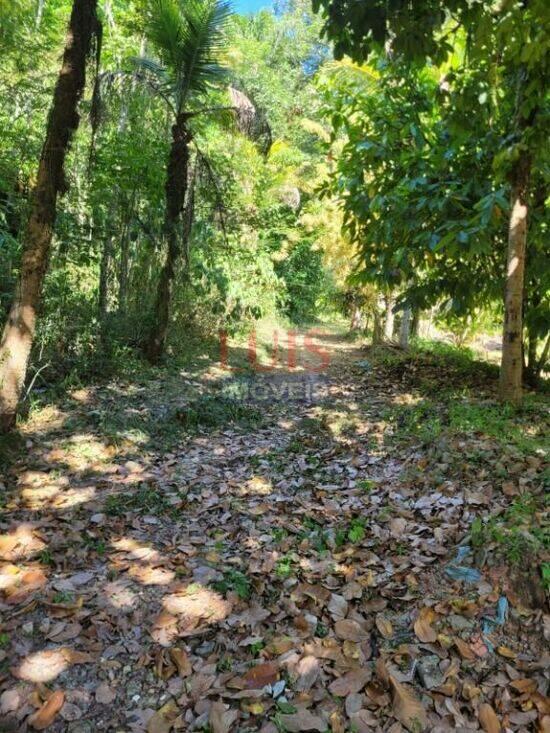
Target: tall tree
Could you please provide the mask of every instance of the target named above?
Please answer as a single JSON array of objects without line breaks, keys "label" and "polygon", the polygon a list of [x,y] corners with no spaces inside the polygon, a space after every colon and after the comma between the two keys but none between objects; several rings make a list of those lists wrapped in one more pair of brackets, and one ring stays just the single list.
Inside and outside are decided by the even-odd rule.
[{"label": "tall tree", "polygon": [[85,87],[87,62],[95,37],[99,55],[101,31],[97,16],[97,0],[74,0],[60,74],[56,84],[51,108],[27,225],[25,230],[19,279],[0,345],[0,430],[6,431],[14,427],[18,405],[24,385],[34,337],[44,278],[47,270],[56,217],[58,196],[66,191],[67,186],[64,174],[64,162],[74,133],[78,127],[80,119],[77,108]]},{"label": "tall tree", "polygon": [[[513,0],[501,3],[471,3],[467,0],[416,0],[405,7],[400,3],[389,4],[382,0],[360,3],[355,0],[313,0],[314,9],[322,12],[325,23],[324,32],[334,41],[336,58],[348,54],[358,61],[364,61],[373,48],[386,48],[391,56],[412,59],[430,58],[437,63],[444,62],[452,48],[453,35],[460,27],[468,38],[466,59],[476,65],[491,64],[491,84],[500,83],[502,79],[519,79],[515,118],[508,125],[505,155],[495,157],[495,165],[508,170],[511,189],[511,204],[508,244],[508,267],[504,299],[504,323],[500,391],[501,399],[517,403],[521,400],[523,363],[522,350],[524,325],[522,307],[524,295],[524,274],[527,243],[527,226],[530,192],[530,173],[535,159],[541,160],[544,148],[548,149],[541,132],[544,128],[538,109],[541,100],[545,98],[549,75],[550,39],[548,32],[548,9],[546,0]],[[482,90],[478,95],[479,104],[488,95]]]},{"label": "tall tree", "polygon": [[191,119],[205,111],[200,106],[206,92],[224,77],[226,71],[219,63],[220,54],[224,48],[224,30],[231,15],[230,4],[222,0],[151,0],[146,27],[146,34],[159,59],[138,58],[139,65],[155,78],[156,88],[167,102],[173,116],[172,137],[166,173],[165,192],[166,201],[163,234],[166,246],[166,257],[158,282],[153,321],[146,348],[147,357],[153,363],[158,363],[164,352],[169,322],[173,286],[178,262],[182,252],[182,217],[188,186],[190,155],[190,147],[192,140]]}]

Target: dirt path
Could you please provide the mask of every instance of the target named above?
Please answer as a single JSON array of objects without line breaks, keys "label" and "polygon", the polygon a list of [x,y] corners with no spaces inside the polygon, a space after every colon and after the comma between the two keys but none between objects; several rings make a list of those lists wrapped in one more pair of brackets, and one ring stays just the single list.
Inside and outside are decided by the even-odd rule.
[{"label": "dirt path", "polygon": [[[500,581],[475,569],[467,553],[447,571],[474,513],[487,497],[478,489],[447,480],[431,482],[421,475],[427,461],[418,449],[391,448],[387,410],[412,398],[409,391],[387,380],[352,343],[330,332],[311,343],[306,364],[295,369],[231,375],[214,366],[199,374],[169,375],[74,392],[58,406],[42,409],[21,429],[27,452],[6,474],[7,500],[0,528],[0,690],[0,730],[25,730],[33,713],[53,722],[48,730],[73,732],[202,730],[207,731],[370,731],[495,729],[494,715],[512,730],[534,730],[546,713],[540,653],[532,642],[541,620],[540,613],[512,614]],[[312,371],[325,361],[329,364],[322,372]]]}]

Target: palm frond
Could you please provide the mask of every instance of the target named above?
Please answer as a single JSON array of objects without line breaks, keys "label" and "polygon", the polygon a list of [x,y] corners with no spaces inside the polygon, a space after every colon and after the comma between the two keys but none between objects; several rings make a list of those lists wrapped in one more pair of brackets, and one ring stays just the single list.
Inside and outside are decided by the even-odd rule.
[{"label": "palm frond", "polygon": [[163,86],[169,87],[173,82],[169,70],[160,62],[155,59],[144,57],[133,57],[131,60],[139,69],[151,75]]},{"label": "palm frond", "polygon": [[225,50],[224,31],[232,12],[229,0],[148,0],[148,14],[146,26],[147,37],[158,55],[158,60],[139,58],[136,63],[146,72],[156,77],[163,90],[173,98],[176,112],[182,112],[190,95],[204,93],[211,85],[221,81],[226,72],[220,63],[221,53]]},{"label": "palm frond", "polygon": [[186,27],[186,23],[182,13],[180,0],[149,0],[146,24],[146,33],[147,37],[154,47],[159,57],[161,64],[175,77],[182,61],[181,53]]},{"label": "palm frond", "polygon": [[180,107],[185,103],[190,93],[203,93],[212,85],[221,81],[227,72],[219,62],[224,49],[224,32],[232,13],[230,1],[224,0],[180,0],[182,5],[182,13],[185,20],[185,26],[181,50],[181,63],[178,76]]}]

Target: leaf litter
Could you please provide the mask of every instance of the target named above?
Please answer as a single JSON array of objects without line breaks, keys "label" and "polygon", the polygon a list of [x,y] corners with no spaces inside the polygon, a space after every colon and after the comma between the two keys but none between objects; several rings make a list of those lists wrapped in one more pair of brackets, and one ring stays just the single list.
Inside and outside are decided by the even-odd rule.
[{"label": "leaf litter", "polygon": [[484,435],[470,434],[454,445],[408,444],[390,439],[396,427],[387,417],[395,404],[410,398],[412,388],[373,355],[367,371],[360,368],[361,352],[344,341],[332,342],[328,398],[315,402],[286,400],[266,405],[259,424],[231,422],[193,433],[183,431],[168,447],[140,435],[98,429],[109,415],[181,410],[181,388],[197,389],[197,381],[184,376],[166,386],[146,383],[135,390],[116,384],[94,390],[89,404],[73,401],[51,422],[25,425],[28,451],[10,470],[7,499],[0,527],[0,720],[13,728],[90,733],[96,730],[246,732],[343,731],[549,730],[547,641],[550,637],[548,616],[512,584],[506,565],[479,559],[466,542],[473,519],[495,501],[504,509],[517,492],[503,491],[500,479],[468,461],[468,450],[482,451],[487,467],[511,466],[524,491],[536,491],[545,465],[534,455],[507,457]]}]

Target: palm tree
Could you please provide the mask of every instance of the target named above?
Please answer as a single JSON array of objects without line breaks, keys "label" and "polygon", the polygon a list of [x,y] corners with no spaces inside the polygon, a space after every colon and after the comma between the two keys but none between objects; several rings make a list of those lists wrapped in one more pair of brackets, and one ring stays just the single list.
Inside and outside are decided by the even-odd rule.
[{"label": "palm tree", "polygon": [[9,431],[15,423],[17,408],[25,382],[30,354],[34,339],[37,315],[41,300],[42,286],[47,269],[57,210],[57,199],[66,189],[64,170],[65,159],[73,135],[79,124],[78,104],[85,88],[87,60],[96,37],[96,48],[99,54],[101,31],[97,16],[97,0],[74,0],[68,30],[61,70],[56,84],[34,190],[32,196],[29,216],[24,235],[19,279],[0,343],[0,432]]},{"label": "palm tree", "polygon": [[215,111],[202,106],[208,90],[221,82],[225,75],[225,68],[218,63],[224,47],[224,31],[231,14],[230,4],[224,0],[150,0],[146,29],[147,39],[157,53],[157,59],[141,58],[135,60],[151,81],[154,89],[166,102],[173,116],[171,147],[167,164],[165,189],[166,205],[164,218],[163,237],[166,244],[166,258],[160,274],[154,310],[154,320],[146,348],[147,357],[153,363],[157,363],[163,355],[168,327],[173,285],[186,227],[182,226],[182,216],[189,188],[190,148],[193,137],[190,122],[197,115]]}]

